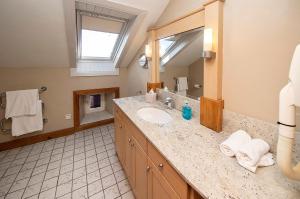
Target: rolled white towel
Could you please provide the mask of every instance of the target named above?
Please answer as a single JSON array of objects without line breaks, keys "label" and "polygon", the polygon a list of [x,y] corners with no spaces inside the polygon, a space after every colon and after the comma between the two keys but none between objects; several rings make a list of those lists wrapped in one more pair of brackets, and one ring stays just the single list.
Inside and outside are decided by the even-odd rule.
[{"label": "rolled white towel", "polygon": [[250,166],[246,164],[242,161],[238,161],[239,164],[250,171],[254,173],[255,173],[257,168],[260,167],[265,167],[274,165],[275,162],[273,158],[273,154],[272,153],[268,153],[264,155],[263,155],[261,159],[259,160],[258,164],[254,166]]},{"label": "rolled white towel", "polygon": [[250,142],[251,140],[251,138],[249,134],[242,130],[239,130],[237,131],[229,136],[230,137],[220,144],[220,148],[221,152],[227,156],[231,157],[235,156],[238,151],[241,147],[242,146]]},{"label": "rolled white towel", "polygon": [[[270,147],[268,143],[261,139],[252,139],[250,142],[240,147],[236,155],[237,159],[239,164],[246,168],[255,167],[257,167],[261,158],[264,162],[266,161],[267,162],[265,158],[262,159],[262,158],[270,149]],[[268,155],[266,158],[269,157]]]}]

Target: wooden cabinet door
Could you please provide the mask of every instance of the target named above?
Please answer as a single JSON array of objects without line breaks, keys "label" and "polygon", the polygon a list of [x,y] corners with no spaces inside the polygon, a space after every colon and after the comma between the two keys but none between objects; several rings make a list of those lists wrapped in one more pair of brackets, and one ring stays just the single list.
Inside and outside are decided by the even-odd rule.
[{"label": "wooden cabinet door", "polygon": [[124,127],[122,121],[119,117],[116,117],[115,120],[115,139],[116,151],[119,159],[122,165],[124,165],[125,157],[125,136]]},{"label": "wooden cabinet door", "polygon": [[148,159],[146,154],[143,150],[141,146],[139,144],[135,139],[133,139],[134,155],[133,159],[135,170],[134,172],[135,184],[134,192],[137,199],[147,199],[147,166],[148,164],[147,159]]},{"label": "wooden cabinet door", "polygon": [[134,142],[130,130],[131,129],[126,126],[125,127],[125,133],[126,137],[125,142],[125,170],[130,184],[133,190],[135,186],[135,175],[134,177],[135,166],[133,163],[134,157],[135,153],[134,155],[133,142]]},{"label": "wooden cabinet door", "polygon": [[172,187],[158,170],[152,162],[152,161],[148,159],[148,164],[150,167],[149,171],[148,172],[148,199],[179,199],[179,197]]}]

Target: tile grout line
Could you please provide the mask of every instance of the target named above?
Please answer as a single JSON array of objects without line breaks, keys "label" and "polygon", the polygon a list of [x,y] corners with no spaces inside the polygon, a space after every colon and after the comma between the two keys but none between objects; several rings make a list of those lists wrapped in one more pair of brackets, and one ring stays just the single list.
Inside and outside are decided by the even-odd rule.
[{"label": "tile grout line", "polygon": [[[51,160],[51,155],[52,157],[53,151],[56,149],[54,148],[57,140],[55,138],[55,142],[52,151],[51,149],[50,159],[47,166],[44,177],[42,183],[42,185],[38,194],[37,193],[38,197],[39,197],[42,192],[41,191],[43,185],[46,180],[45,180],[47,172],[48,172],[48,168]],[[47,191],[46,189],[45,191]]]},{"label": "tile grout line", "polygon": [[[10,192],[11,189],[14,183],[18,181],[16,180],[19,174],[20,174],[23,167],[25,163],[33,149],[33,146],[32,148],[28,154],[25,161],[22,165],[13,182],[9,190],[5,196],[5,198],[11,193]],[[24,194],[27,187],[29,181],[32,174],[31,172],[31,174],[27,183],[24,189],[24,192],[22,194],[22,198]],[[11,192],[12,193],[16,192],[17,191],[22,190],[20,189],[18,190],[17,190],[13,192]],[[32,170],[33,173],[33,171],[35,167],[34,165],[34,167]],[[38,161],[38,159],[35,164],[36,165]],[[44,142],[43,146],[44,148],[44,144],[45,144]],[[21,180],[27,179],[25,178]]]},{"label": "tile grout line", "polygon": [[[32,170],[28,181],[24,189],[24,191],[21,198],[23,198],[23,197],[28,186],[30,180],[32,176],[34,170],[37,164],[40,157],[40,155],[42,152],[39,154],[39,156],[38,161],[37,159],[35,165]],[[27,160],[30,154],[29,152],[27,159],[26,157],[26,161]],[[43,148],[44,148],[45,144],[44,142]],[[33,151],[33,148],[30,150]],[[22,168],[24,166],[23,164]]]},{"label": "tile grout line", "polygon": [[[113,172],[114,173],[110,175],[113,175],[116,181],[116,184],[114,184],[106,188],[107,189],[115,185],[116,185],[120,195],[115,198],[120,197],[122,196],[120,190],[118,186],[118,184],[114,171],[112,170]],[[105,144],[104,140],[103,140],[105,149],[105,153],[106,152],[108,156],[108,160],[110,164],[109,167],[110,165],[112,169],[112,164],[112,163],[110,159],[111,156],[109,156],[107,150],[106,145],[107,145],[109,144]],[[109,131],[108,127],[107,126],[107,131],[110,137],[112,138],[112,137]],[[101,180],[102,182],[102,177]],[[103,135],[102,138],[103,139]],[[112,142],[113,144],[113,141]],[[105,194],[104,195],[105,197]]]},{"label": "tile grout line", "polygon": [[[10,187],[6,193],[4,194],[4,198],[6,198],[8,194],[9,194],[11,189],[13,185],[16,181],[16,179],[20,172],[22,167],[24,166],[22,164],[22,166],[18,172],[17,173],[13,181],[12,180],[12,185],[11,183]],[[11,165],[16,158],[18,156],[16,155],[14,159],[14,160],[13,159],[9,164],[10,166],[8,167],[3,175],[3,178],[6,177],[4,176],[6,172],[7,172]],[[10,174],[13,175],[15,174]],[[10,176],[9,174],[8,176]],[[13,191],[12,193],[14,193]]]},{"label": "tile grout line", "polygon": [[[120,189],[118,185],[117,179],[115,175],[115,173],[113,170],[113,174],[116,181],[116,185],[118,189],[120,196],[121,198],[122,196]],[[108,130],[109,134],[111,138],[113,138],[111,135],[110,131],[109,133],[109,128]],[[109,158],[110,165],[114,164],[110,161],[110,160]],[[113,139],[112,139],[112,143],[115,144]],[[116,151],[115,154],[113,155],[116,155]],[[119,158],[118,161],[120,161]]]},{"label": "tile grout line", "polygon": [[[114,179],[115,177],[117,187],[120,195],[121,198],[122,196],[120,189],[118,185],[118,182],[114,171],[113,170]],[[113,156],[111,156],[109,157],[106,146],[105,145],[105,149],[108,156],[108,160],[110,164],[111,168],[112,167],[112,163],[113,164],[110,160],[109,158]],[[114,145],[114,141],[113,138],[110,133],[108,127],[107,129],[107,133],[108,131],[110,138],[111,136],[112,142]],[[116,155],[116,151],[115,154],[113,155]],[[119,159],[118,160],[119,162]]]},{"label": "tile grout line", "polygon": [[[62,155],[60,164],[59,169],[59,171],[56,183],[54,195],[54,198],[56,198],[57,189],[59,185],[58,184],[60,177],[62,165],[63,157],[63,155],[65,151],[64,147],[65,149],[66,145],[66,136],[64,136],[64,145]],[[75,149],[75,145],[74,143],[74,147]]]},{"label": "tile grout line", "polygon": [[[98,192],[92,195],[91,196],[91,197],[98,193],[100,193],[102,190],[103,194],[104,198],[105,198],[103,185],[102,183],[102,179],[100,169],[98,156],[97,155],[99,154],[97,154],[95,142],[94,132],[94,130],[92,134],[93,138],[93,141],[95,148],[96,157],[97,161],[98,170],[100,178],[99,181],[100,179],[101,185],[101,191]],[[102,142],[103,140],[100,128],[99,129],[99,133],[100,131]]]}]

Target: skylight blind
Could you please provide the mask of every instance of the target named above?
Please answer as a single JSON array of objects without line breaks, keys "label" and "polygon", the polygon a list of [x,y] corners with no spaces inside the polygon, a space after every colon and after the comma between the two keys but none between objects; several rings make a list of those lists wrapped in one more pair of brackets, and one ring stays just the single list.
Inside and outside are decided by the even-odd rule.
[{"label": "skylight blind", "polygon": [[103,18],[86,16],[82,16],[82,29],[90,30],[95,31],[105,32],[112,33],[120,34],[121,30],[123,26],[123,22],[107,19]]}]

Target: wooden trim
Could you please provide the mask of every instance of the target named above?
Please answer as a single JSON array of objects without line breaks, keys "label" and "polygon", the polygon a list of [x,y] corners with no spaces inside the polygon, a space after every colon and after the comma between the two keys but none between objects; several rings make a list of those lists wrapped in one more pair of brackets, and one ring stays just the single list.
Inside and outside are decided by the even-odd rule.
[{"label": "wooden trim", "polygon": [[147,82],[147,92],[149,92],[152,88],[155,92],[157,88],[163,88],[164,86],[164,82],[155,83],[151,83]]},{"label": "wooden trim", "polygon": [[157,67],[160,63],[159,49],[160,47],[159,42],[160,41],[156,40],[156,31],[151,31],[150,34],[150,38],[148,42],[150,44],[152,52],[150,64],[152,65],[150,66],[151,72],[151,81],[154,82],[158,82],[158,81],[160,77],[160,71],[159,67]]},{"label": "wooden trim", "polygon": [[88,129],[93,128],[95,127],[104,125],[114,123],[114,118],[110,118],[112,119],[108,119],[95,122],[87,124],[80,125],[77,129],[76,127],[76,131],[79,131]]},{"label": "wooden trim", "polygon": [[176,22],[188,17],[202,11],[204,11],[204,7],[202,7],[200,8],[195,10],[189,13],[178,18],[176,18],[176,19],[166,23],[166,24],[160,26],[154,27],[149,29],[148,32],[155,30],[157,30],[165,27],[170,25],[171,24],[176,23]]},{"label": "wooden trim", "polygon": [[118,97],[119,99],[120,94],[119,93],[119,87],[112,87],[108,88],[104,88],[94,89],[80,90],[74,91],[72,92],[78,95],[88,95],[102,93],[115,93],[117,99]]},{"label": "wooden trim", "polygon": [[210,99],[205,97],[201,97],[200,100],[200,123],[205,126],[217,132],[221,132],[222,130],[223,115],[224,101],[222,100],[218,100]]},{"label": "wooden trim", "polygon": [[213,1],[205,7],[205,26],[209,28],[213,29],[213,50],[216,54],[215,58],[210,60],[209,59],[204,61],[204,96],[211,99],[220,100],[222,99],[222,81],[223,59],[223,1]]},{"label": "wooden trim", "polygon": [[93,89],[81,90],[73,91],[73,116],[74,128],[77,132],[78,131],[94,127],[101,125],[112,123],[114,122],[114,119],[109,119],[81,125],[80,122],[80,112],[79,99],[81,95],[88,95],[102,93],[113,93],[115,94],[115,98],[119,98],[120,96],[120,91],[119,87],[112,87],[110,88],[105,88]]},{"label": "wooden trim", "polygon": [[75,131],[73,127],[69,128],[46,133],[22,138],[14,140],[8,142],[0,143],[0,151],[16,148],[28,145],[33,144],[51,139],[69,135],[73,134]]},{"label": "wooden trim", "polygon": [[187,15],[173,21],[162,26],[153,29],[149,31],[153,36],[153,33],[151,32],[155,32],[155,38],[152,37],[152,40],[157,40],[174,35],[191,30],[203,27],[205,26],[205,13],[203,8],[201,8]]},{"label": "wooden trim", "polygon": [[181,19],[175,22],[163,27],[156,30],[156,40],[157,40],[168,37],[174,35],[175,35],[192,30],[206,26],[205,25],[205,14],[203,9],[202,11],[198,12],[195,13],[187,17]]},{"label": "wooden trim", "polygon": [[204,7],[213,3],[218,2],[216,1],[225,2],[225,0],[210,0],[203,4]]}]

